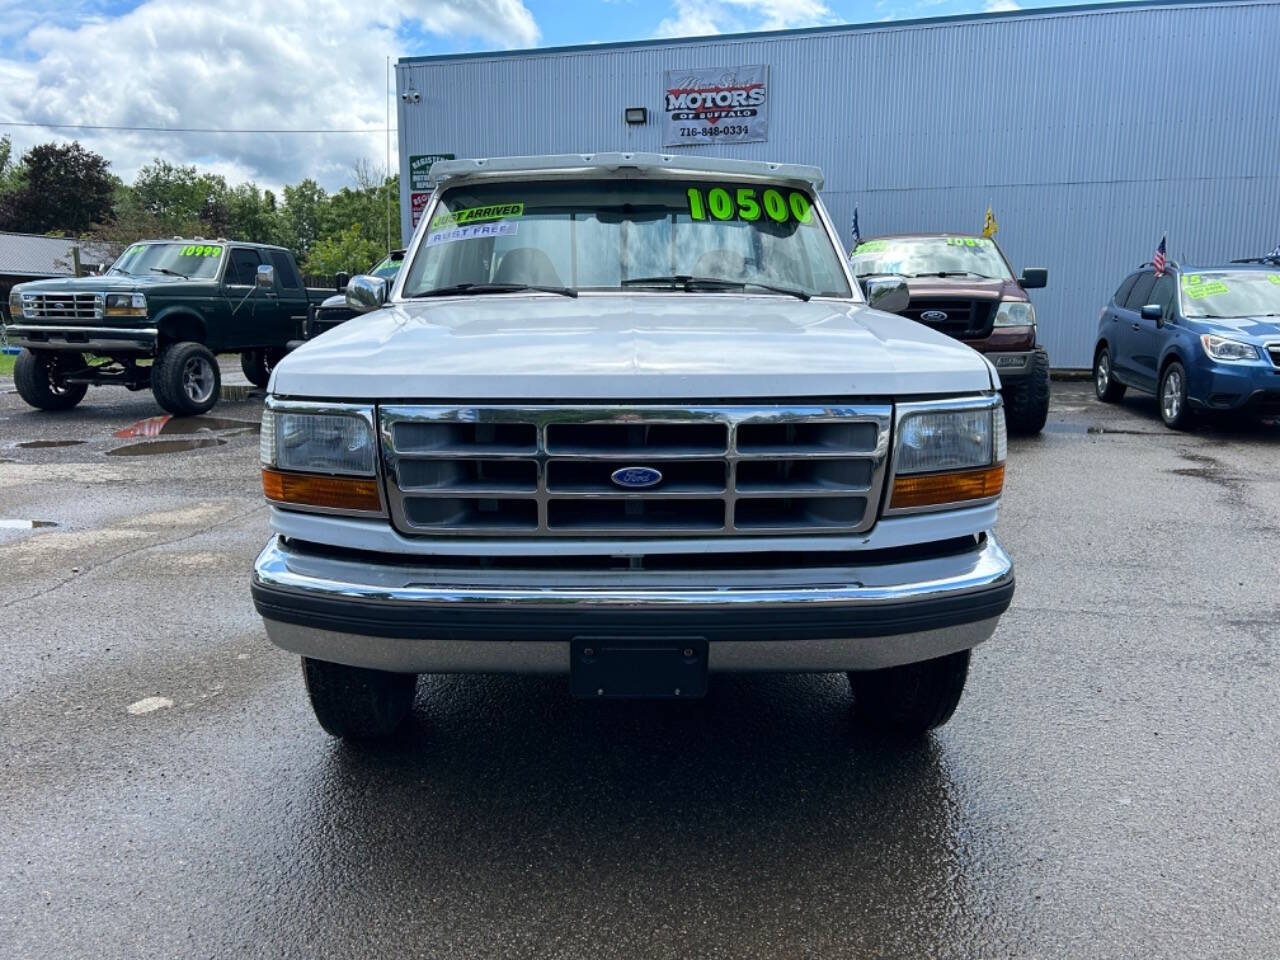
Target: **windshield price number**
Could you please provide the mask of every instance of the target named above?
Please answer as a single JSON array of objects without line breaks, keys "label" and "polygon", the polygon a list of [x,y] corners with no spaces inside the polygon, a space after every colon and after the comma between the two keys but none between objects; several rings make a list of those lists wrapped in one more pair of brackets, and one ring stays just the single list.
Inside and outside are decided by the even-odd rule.
[{"label": "windshield price number", "polygon": [[948,237],[944,240],[947,246],[966,247],[973,248],[986,246],[991,242],[985,238],[961,237]]},{"label": "windshield price number", "polygon": [[197,245],[188,245],[181,248],[179,255],[184,256],[209,257],[218,256],[221,252],[221,246]]},{"label": "windshield price number", "polygon": [[792,219],[804,224],[812,222],[812,207],[809,198],[801,191],[789,191],[785,197],[783,192],[773,188],[767,188],[761,193],[754,188],[742,187],[731,191],[723,187],[714,187],[704,193],[700,188],[688,188],[689,213],[692,220],[705,221],[709,218],[720,221],[738,219],[746,221],[757,221],[763,216],[777,223],[785,223]]}]

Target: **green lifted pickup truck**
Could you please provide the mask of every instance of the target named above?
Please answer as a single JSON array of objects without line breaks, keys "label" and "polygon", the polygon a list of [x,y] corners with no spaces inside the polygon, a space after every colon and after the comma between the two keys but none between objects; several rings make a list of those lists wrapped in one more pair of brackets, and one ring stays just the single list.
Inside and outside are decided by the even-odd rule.
[{"label": "green lifted pickup truck", "polygon": [[333,292],[306,288],[291,252],[282,247],[217,240],[175,238],[135,243],[126,249],[104,276],[44,280],[17,285],[10,291],[8,341],[23,348],[13,368],[16,388],[28,405],[45,410],[68,410],[80,402],[91,385],[117,384],[136,391],[150,387],[160,407],[177,416],[201,414],[213,407],[220,394],[220,372],[215,353],[239,352],[243,371],[252,383],[266,387],[272,366],[285,354],[288,343],[301,337],[310,304]]}]

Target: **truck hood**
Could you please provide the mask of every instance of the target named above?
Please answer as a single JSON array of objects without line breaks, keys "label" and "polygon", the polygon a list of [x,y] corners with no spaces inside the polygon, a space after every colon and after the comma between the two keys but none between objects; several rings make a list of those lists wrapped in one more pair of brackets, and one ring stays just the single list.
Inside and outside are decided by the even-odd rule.
[{"label": "truck hood", "polygon": [[167,287],[175,283],[210,284],[211,280],[192,280],[160,274],[136,277],[116,276],[63,277],[22,283],[20,287],[22,292],[58,291],[63,292],[142,292],[162,286]]},{"label": "truck hood", "polygon": [[278,395],[324,399],[567,400],[755,399],[765,397],[847,397],[978,392],[993,388],[988,363],[969,347],[909,320],[855,303],[739,295],[737,294],[585,295],[575,299],[552,295],[506,295],[403,302],[356,318],[296,349],[275,368],[269,389]]},{"label": "truck hood", "polygon": [[971,300],[997,300],[1004,299],[1026,301],[1029,297],[1014,280],[992,280],[964,277],[914,277],[907,281],[911,297],[929,297]]}]

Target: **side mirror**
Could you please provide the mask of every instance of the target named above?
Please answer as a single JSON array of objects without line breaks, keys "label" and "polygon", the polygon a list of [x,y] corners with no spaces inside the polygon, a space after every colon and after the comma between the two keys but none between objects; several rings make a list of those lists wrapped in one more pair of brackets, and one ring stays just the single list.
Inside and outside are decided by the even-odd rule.
[{"label": "side mirror", "polygon": [[1158,304],[1146,304],[1141,307],[1140,312],[1142,319],[1153,320],[1158,324],[1162,322],[1163,318],[1163,308]]},{"label": "side mirror", "polygon": [[1018,282],[1023,289],[1031,289],[1046,288],[1048,273],[1047,268],[1043,268],[1030,267],[1024,269],[1023,273]]},{"label": "side mirror", "polygon": [[339,292],[343,291],[349,283],[351,278],[349,273],[344,272],[339,272],[335,274],[335,290]]},{"label": "side mirror", "polygon": [[869,305],[875,309],[891,313],[898,313],[909,306],[910,298],[908,286],[905,280],[900,278],[869,279],[866,285],[866,294]]},{"label": "side mirror", "polygon": [[368,275],[358,275],[351,278],[346,287],[346,302],[349,307],[361,313],[377,309],[384,305],[387,299],[387,285],[385,279]]},{"label": "side mirror", "polygon": [[256,274],[256,285],[260,288],[264,288],[268,290],[274,290],[275,282],[274,271],[274,267],[270,265],[262,264],[257,267]]}]

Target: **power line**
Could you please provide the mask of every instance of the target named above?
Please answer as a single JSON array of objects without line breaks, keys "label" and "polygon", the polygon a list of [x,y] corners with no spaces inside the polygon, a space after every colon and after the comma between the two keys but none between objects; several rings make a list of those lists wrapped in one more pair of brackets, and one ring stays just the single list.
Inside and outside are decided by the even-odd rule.
[{"label": "power line", "polygon": [[265,128],[241,129],[185,127],[136,126],[88,124],[48,123],[42,122],[0,120],[0,127],[8,126],[17,127],[38,127],[54,129],[74,129],[174,133],[245,134],[378,134],[384,132],[384,128],[319,128],[305,129]]}]

